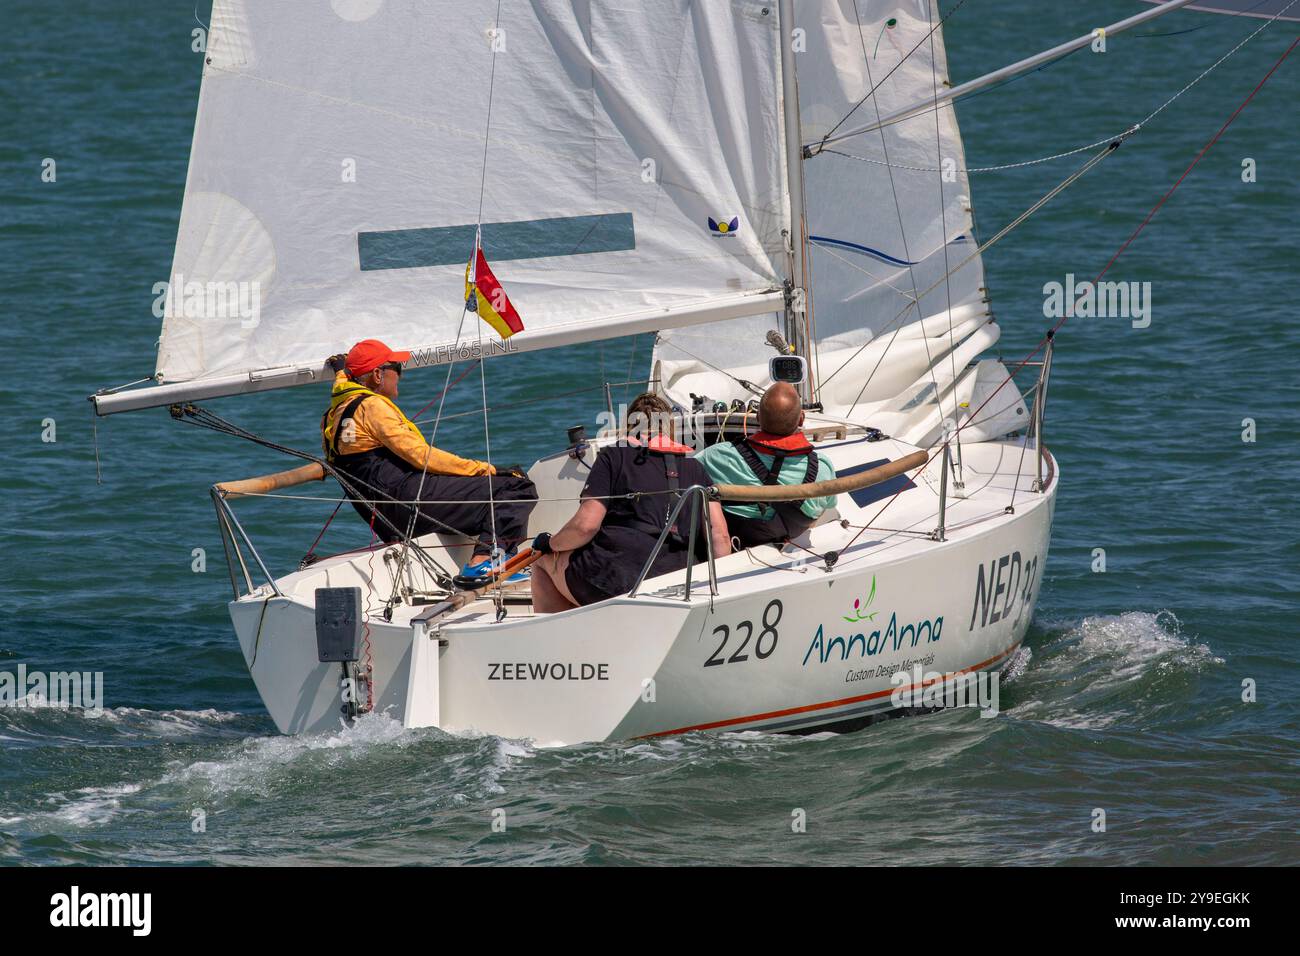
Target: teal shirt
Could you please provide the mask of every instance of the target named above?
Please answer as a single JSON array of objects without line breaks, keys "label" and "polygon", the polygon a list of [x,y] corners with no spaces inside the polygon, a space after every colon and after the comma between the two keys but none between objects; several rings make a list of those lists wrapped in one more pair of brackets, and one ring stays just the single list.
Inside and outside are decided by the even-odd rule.
[{"label": "teal shirt", "polygon": [[[724,484],[757,485],[757,477],[730,441],[721,441],[697,453],[694,458],[703,464],[713,482]],[[808,464],[804,456],[788,458],[784,461],[778,479],[780,484],[787,485],[802,484]],[[724,511],[739,517],[769,519],[775,515],[774,509],[751,504],[724,504]],[[836,495],[808,499],[802,502],[801,509],[809,518],[817,518],[825,511],[835,506]],[[817,481],[829,480],[835,477],[834,467],[824,455],[818,454]],[[755,449],[764,465],[770,469],[775,457]]]}]

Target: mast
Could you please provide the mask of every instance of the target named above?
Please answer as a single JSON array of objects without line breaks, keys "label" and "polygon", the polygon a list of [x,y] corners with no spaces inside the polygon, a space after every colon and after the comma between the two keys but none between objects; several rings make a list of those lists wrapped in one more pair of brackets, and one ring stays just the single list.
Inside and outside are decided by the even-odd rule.
[{"label": "mast", "polygon": [[780,54],[787,179],[790,213],[792,265],[790,282],[787,291],[784,318],[786,342],[806,361],[808,373],[799,390],[804,403],[812,400],[813,391],[811,379],[812,369],[807,317],[807,290],[805,276],[807,237],[803,183],[803,149],[795,58],[790,31],[794,22],[793,0],[779,0],[778,6]]},{"label": "mast", "polygon": [[[927,109],[936,109],[943,104],[999,81],[1063,56],[1094,42],[1097,34],[1094,30],[1082,36],[941,92],[936,96],[930,95],[903,109],[894,111],[869,124],[828,137],[823,141],[810,145],[810,155],[817,155],[826,147],[895,122]],[[1153,8],[1100,29],[1108,37],[1188,5],[1196,0],[1169,0]]]}]

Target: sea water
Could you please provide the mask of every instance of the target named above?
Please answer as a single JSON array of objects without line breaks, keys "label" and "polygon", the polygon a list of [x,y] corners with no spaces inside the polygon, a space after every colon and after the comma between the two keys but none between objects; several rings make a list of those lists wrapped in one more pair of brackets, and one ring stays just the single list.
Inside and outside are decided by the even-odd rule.
[{"label": "sea water", "polygon": [[[326,735],[277,737],[250,681],[224,608],[230,592],[207,486],[290,465],[272,452],[172,421],[162,409],[103,419],[97,428],[103,484],[98,485],[88,392],[152,374],[157,333],[153,285],[170,271],[200,73],[191,4],[101,5],[12,0],[0,44],[0,351],[4,361],[0,671],[102,673],[102,707],[61,707],[39,696],[0,710],[0,863],[1295,863],[1300,505],[1296,493],[1300,348],[1295,291],[1300,203],[1293,104],[1300,98],[1300,61],[1287,61],[1106,276],[1150,285],[1145,327],[1119,315],[1073,319],[1059,335],[1045,435],[1063,469],[1055,527],[1035,622],[1004,683],[996,719],[969,708],[884,723],[854,734],[791,737],[745,734],[547,748],[533,741],[409,730],[378,714]],[[1267,30],[986,255],[987,280],[1007,359],[1023,357],[1048,325],[1045,286],[1094,276],[1292,40],[1282,26]],[[971,168],[1048,156],[1119,133],[1159,105],[1260,23],[1181,12],[962,103],[959,114]],[[604,410],[601,384],[646,376],[651,342],[643,338],[487,361],[493,460],[526,463],[565,444],[565,429]],[[1135,12],[1122,0],[1076,6],[1017,0],[960,9],[945,28],[956,82]],[[214,409],[276,441],[314,450],[325,390],[304,388],[213,403]],[[1083,162],[1081,156],[971,176],[980,236],[991,235]],[[294,568],[329,515],[329,504],[250,501],[239,512],[277,574]],[[437,443],[467,456],[485,456],[477,370],[451,391]],[[368,532],[346,508],[318,546],[325,553],[365,544]],[[401,401],[411,411],[438,394],[445,370],[405,375]],[[56,181],[42,181],[43,160],[56,160]],[[583,397],[534,401],[584,387]]]}]

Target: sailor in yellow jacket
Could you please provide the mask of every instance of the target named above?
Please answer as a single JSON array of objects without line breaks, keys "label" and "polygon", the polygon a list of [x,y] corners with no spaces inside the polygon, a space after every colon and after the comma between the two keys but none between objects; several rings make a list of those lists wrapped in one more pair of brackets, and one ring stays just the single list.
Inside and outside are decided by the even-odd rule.
[{"label": "sailor in yellow jacket", "polygon": [[466,459],[427,444],[417,426],[395,405],[402,366],[411,353],[394,350],[374,339],[359,342],[345,355],[332,356],[328,363],[336,372],[330,404],[320,422],[326,459],[352,482],[354,495],[375,502],[374,510],[364,501],[353,500],[354,507],[386,543],[405,535],[415,511],[414,535],[432,532],[457,533],[479,539],[474,556],[461,573],[474,577],[487,574],[493,540],[509,554],[527,537],[527,520],[537,500],[536,488],[519,467],[499,468],[485,461]]}]

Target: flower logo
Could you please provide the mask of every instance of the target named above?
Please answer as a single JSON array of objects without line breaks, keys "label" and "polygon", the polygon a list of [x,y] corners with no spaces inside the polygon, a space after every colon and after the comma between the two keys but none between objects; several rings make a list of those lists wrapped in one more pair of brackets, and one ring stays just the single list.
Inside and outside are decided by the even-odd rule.
[{"label": "flower logo", "polygon": [[853,603],[854,617],[844,616],[844,620],[850,623],[873,620],[878,611],[866,612],[873,601],[876,593],[876,580],[873,574],[870,592],[865,600],[855,599]]}]

